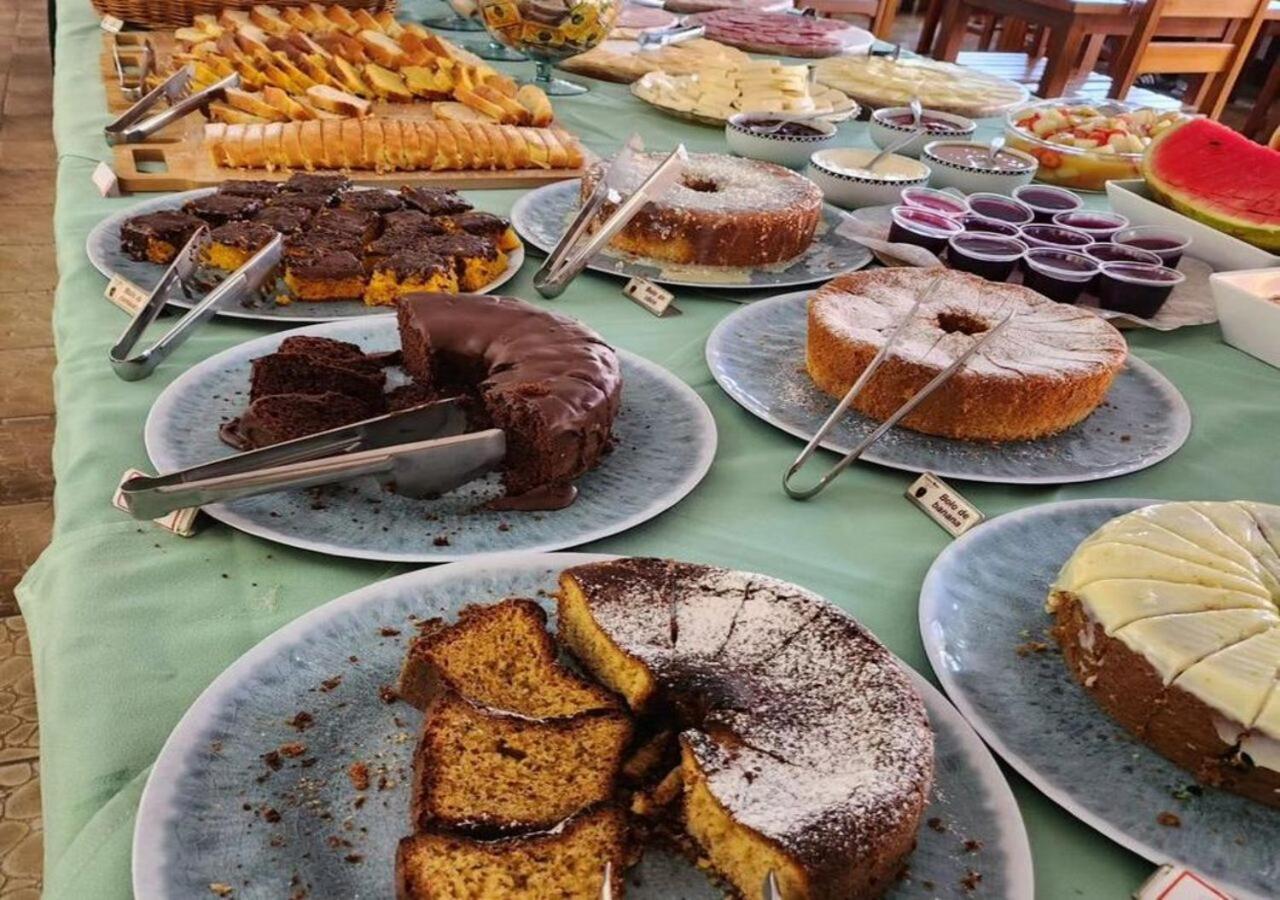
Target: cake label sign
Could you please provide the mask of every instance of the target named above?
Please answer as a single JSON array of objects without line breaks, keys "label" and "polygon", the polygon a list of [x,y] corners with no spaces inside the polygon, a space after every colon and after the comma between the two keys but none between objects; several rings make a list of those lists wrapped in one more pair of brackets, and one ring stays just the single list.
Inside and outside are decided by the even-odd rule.
[{"label": "cake label sign", "polygon": [[658,317],[679,314],[680,310],[672,305],[675,299],[675,294],[644,278],[637,276],[628,280],[623,289],[624,294],[648,311]]},{"label": "cake label sign", "polygon": [[[159,518],[153,520],[155,524],[172,533],[182,537],[192,537],[196,532],[199,507],[175,510]],[[126,513],[130,512],[124,501],[122,489],[125,482],[132,478],[147,475],[142,470],[130,469],[125,471],[115,492],[112,499],[112,505]]]},{"label": "cake label sign", "polygon": [[147,292],[119,274],[114,274],[110,280],[104,292],[104,296],[111,302],[131,315],[135,315],[145,304],[148,298]]},{"label": "cake label sign", "polygon": [[954,537],[958,537],[985,519],[985,515],[971,503],[939,478],[929,473],[924,473],[907,489],[906,496],[937,524]]}]

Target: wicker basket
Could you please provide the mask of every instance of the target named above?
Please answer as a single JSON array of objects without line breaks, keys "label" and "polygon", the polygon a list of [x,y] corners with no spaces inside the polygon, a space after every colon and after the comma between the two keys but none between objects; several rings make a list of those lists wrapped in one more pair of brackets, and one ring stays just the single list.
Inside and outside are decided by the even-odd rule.
[{"label": "wicker basket", "polygon": [[[225,9],[247,10],[265,1],[261,0],[92,0],[93,7],[101,15],[112,15],[127,23],[154,28],[170,28],[190,25],[197,14],[216,14]],[[396,0],[320,0],[326,5],[339,5],[352,9],[363,8],[375,12],[396,7]],[[298,0],[265,0],[266,4],[278,7],[306,5]]]}]

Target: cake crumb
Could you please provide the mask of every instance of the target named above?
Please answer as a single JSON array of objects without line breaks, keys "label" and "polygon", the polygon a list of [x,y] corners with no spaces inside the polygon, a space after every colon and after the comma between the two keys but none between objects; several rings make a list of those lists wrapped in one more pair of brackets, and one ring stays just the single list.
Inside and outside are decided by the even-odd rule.
[{"label": "cake crumb", "polygon": [[982,849],[984,845],[982,841],[974,839],[968,839],[964,841],[963,848],[970,853],[975,853]]},{"label": "cake crumb", "polygon": [[351,853],[344,856],[344,861],[350,864],[358,864],[362,862],[364,858],[363,854]]},{"label": "cake crumb", "polygon": [[1159,824],[1165,827],[1176,828],[1181,828],[1181,822],[1180,817],[1176,814],[1168,811],[1163,811],[1157,815],[1156,820]]},{"label": "cake crumb", "polygon": [[357,761],[350,764],[347,771],[353,787],[356,791],[364,791],[369,788],[370,782],[368,768],[364,762]]},{"label": "cake crumb", "polygon": [[278,823],[281,819],[281,815],[278,810],[271,807],[264,807],[262,811],[262,817],[269,823]]},{"label": "cake crumb", "polygon": [[940,817],[931,817],[927,822],[928,827],[939,833],[944,833],[948,830]]},{"label": "cake crumb", "polygon": [[280,755],[277,751],[273,750],[262,755],[262,760],[269,769],[273,771],[278,771],[282,766],[282,761]]},{"label": "cake crumb", "polygon": [[1020,657],[1025,657],[1034,653],[1042,653],[1048,650],[1048,646],[1047,642],[1031,640],[1015,646],[1015,653]]},{"label": "cake crumb", "polygon": [[968,870],[962,878],[960,882],[965,891],[969,892],[976,891],[983,877],[981,873],[974,870]]},{"label": "cake crumb", "polygon": [[451,542],[448,536],[444,535],[437,535],[433,541],[433,546],[440,547],[450,546]]},{"label": "cake crumb", "polygon": [[387,705],[397,701],[398,697],[394,687],[388,684],[384,684],[379,687],[378,692],[380,700]]},{"label": "cake crumb", "polygon": [[342,675],[336,675],[321,682],[320,690],[327,693],[338,687],[342,681]]},{"label": "cake crumb", "polygon": [[306,745],[300,742],[289,742],[281,745],[278,749],[280,755],[287,758],[296,758],[302,756],[306,751]]},{"label": "cake crumb", "polygon": [[402,633],[400,629],[388,626],[380,627],[380,635],[384,637],[391,637],[398,636]]},{"label": "cake crumb", "polygon": [[304,731],[311,727],[314,722],[314,717],[309,713],[305,711],[299,711],[291,718],[286,720],[286,724],[299,731]]},{"label": "cake crumb", "polygon": [[218,897],[228,897],[234,894],[234,888],[228,884],[217,882],[209,883],[209,890]]}]

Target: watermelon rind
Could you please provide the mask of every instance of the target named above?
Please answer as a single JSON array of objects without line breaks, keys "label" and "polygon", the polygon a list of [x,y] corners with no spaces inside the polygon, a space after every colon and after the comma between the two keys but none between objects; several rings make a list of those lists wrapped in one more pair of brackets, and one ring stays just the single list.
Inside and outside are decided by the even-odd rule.
[{"label": "watermelon rind", "polygon": [[1156,200],[1190,218],[1270,252],[1280,252],[1280,152],[1255,143],[1228,127],[1206,118],[1191,119],[1156,136],[1144,153],[1141,169],[1149,191]]}]

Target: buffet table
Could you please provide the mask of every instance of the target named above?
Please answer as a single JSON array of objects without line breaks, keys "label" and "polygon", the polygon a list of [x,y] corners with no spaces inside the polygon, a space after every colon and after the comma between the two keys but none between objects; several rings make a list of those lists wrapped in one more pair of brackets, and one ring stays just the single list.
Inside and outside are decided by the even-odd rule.
[{"label": "buffet table", "polygon": [[[85,259],[85,236],[102,217],[136,200],[100,198],[89,175],[108,154],[100,129],[108,121],[99,74],[100,30],[88,3],[59,3],[54,126],[59,152],[56,234],[60,282],[53,316],[57,345],[56,521],[52,543],[18,589],[31,637],[39,700],[47,894],[48,898],[125,897],[130,895],[130,852],[135,811],[150,766],[176,721],[213,678],[265,635],[336,596],[403,571],[402,567],[339,559],[271,544],[217,524],[186,540],[129,519],[109,503],[124,469],[147,466],[141,427],[153,399],[178,373],[218,351],[270,331],[269,327],[219,320],[202,329],[149,380],[128,384],[111,375],[106,353],[127,319],[102,297],[105,281]],[[916,605],[922,576],[949,538],[903,498],[912,475],[868,465],[854,466],[818,501],[794,503],[780,489],[781,474],[802,445],[735,405],[713,382],[702,354],[708,332],[737,305],[725,296],[680,290],[680,316],[657,319],[622,296],[620,280],[587,273],[550,306],[583,320],[616,345],[664,365],[694,388],[711,408],[720,434],[711,473],[689,498],[649,523],[583,549],[623,554],[665,555],[769,573],[816,590],[855,615],[909,664],[929,676],[918,632]],[[1171,459],[1135,475],[1076,487],[1048,488],[958,485],[988,516],[1055,499],[1111,496],[1280,501],[1280,457],[1275,452],[1275,408],[1280,372],[1221,343],[1216,325],[1169,332],[1130,331],[1131,349],[1175,382],[1195,417],[1190,441]],[[1151,872],[1151,865],[1076,820],[1009,772],[1029,830],[1039,897],[1125,897]],[[721,130],[674,120],[632,99],[624,87],[593,81],[591,94],[556,100],[557,113],[597,154],[608,154],[633,129],[659,150],[683,141],[691,150],[724,150]],[[519,191],[481,193],[484,209],[508,211]],[[505,291],[533,299],[531,261]],[[864,123],[842,125],[843,143],[869,146]]]}]

